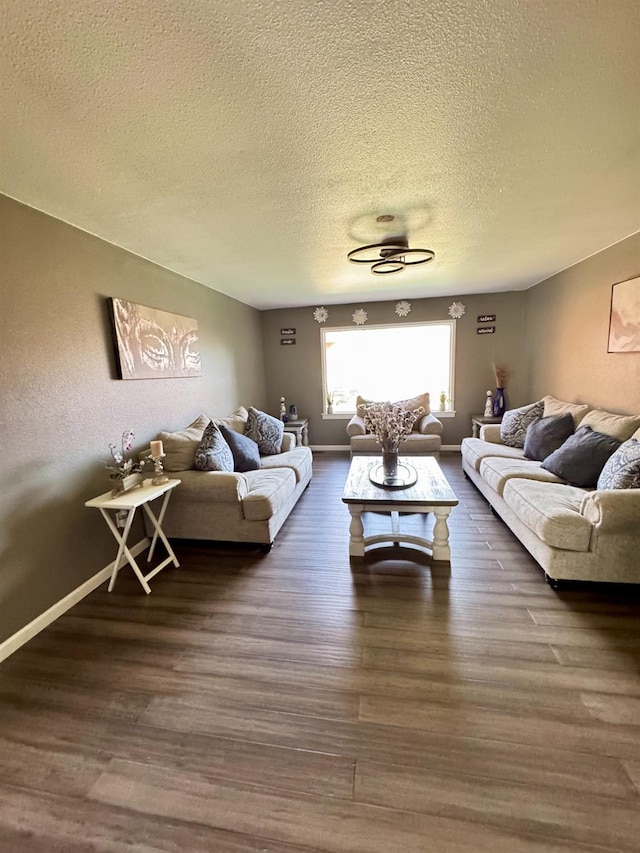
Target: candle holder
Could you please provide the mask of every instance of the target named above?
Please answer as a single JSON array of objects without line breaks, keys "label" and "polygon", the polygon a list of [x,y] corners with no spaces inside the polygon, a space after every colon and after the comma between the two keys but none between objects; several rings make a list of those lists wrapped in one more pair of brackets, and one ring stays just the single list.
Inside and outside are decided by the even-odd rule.
[{"label": "candle holder", "polygon": [[164,472],[163,467],[162,459],[165,455],[163,452],[160,456],[151,456],[154,466],[154,475],[151,481],[152,485],[162,485],[169,482],[169,479]]}]

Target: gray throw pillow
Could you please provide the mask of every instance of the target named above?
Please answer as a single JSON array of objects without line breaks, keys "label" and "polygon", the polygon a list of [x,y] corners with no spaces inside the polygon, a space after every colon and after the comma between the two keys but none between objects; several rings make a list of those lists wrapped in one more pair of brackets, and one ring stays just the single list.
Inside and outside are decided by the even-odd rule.
[{"label": "gray throw pillow", "polygon": [[233,456],[230,448],[215,423],[211,420],[204,432],[201,442],[196,451],[195,458],[195,468],[202,471],[221,471],[232,472],[234,468]]},{"label": "gray throw pillow", "polygon": [[239,472],[245,472],[260,469],[260,458],[259,449],[257,443],[247,436],[236,431],[220,423],[219,428],[233,455],[234,471]]},{"label": "gray throw pillow", "polygon": [[256,442],[261,456],[274,455],[280,453],[284,431],[284,423],[278,419],[253,407],[249,407],[247,423],[244,434]]},{"label": "gray throw pillow", "polygon": [[607,460],[598,479],[597,484],[597,489],[640,489],[640,440],[630,439],[621,445]]},{"label": "gray throw pillow", "polygon": [[619,448],[620,442],[609,436],[594,431],[588,426],[583,426],[567,439],[562,446],[552,453],[541,463],[541,467],[550,471],[571,485],[587,488],[595,487],[602,470],[609,457]]},{"label": "gray throw pillow", "polygon": [[527,459],[542,461],[561,446],[574,431],[574,419],[571,413],[544,417],[529,426],[526,432],[524,446],[524,454]]},{"label": "gray throw pillow", "polygon": [[524,448],[526,431],[529,426],[543,417],[544,405],[543,401],[533,403],[516,409],[505,411],[500,427],[500,437],[503,443],[510,447],[519,448]]}]

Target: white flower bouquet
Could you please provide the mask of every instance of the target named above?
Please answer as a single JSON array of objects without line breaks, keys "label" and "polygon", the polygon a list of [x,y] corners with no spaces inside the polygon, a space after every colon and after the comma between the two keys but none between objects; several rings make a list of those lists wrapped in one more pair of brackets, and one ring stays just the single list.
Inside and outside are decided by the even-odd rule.
[{"label": "white flower bouquet", "polygon": [[388,403],[375,403],[365,408],[364,420],[365,426],[368,432],[372,433],[384,452],[389,453],[397,452],[401,441],[410,434],[416,421],[425,414],[424,408],[420,407],[413,411]]}]

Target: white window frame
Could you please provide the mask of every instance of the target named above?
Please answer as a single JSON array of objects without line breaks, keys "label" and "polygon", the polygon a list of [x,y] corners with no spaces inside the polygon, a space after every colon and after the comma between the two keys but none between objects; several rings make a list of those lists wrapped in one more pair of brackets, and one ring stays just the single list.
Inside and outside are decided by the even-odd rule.
[{"label": "white window frame", "polygon": [[[387,329],[398,330],[399,324],[393,323],[389,324],[377,324],[355,329],[351,326],[320,327],[322,390],[322,419],[349,419],[354,415],[355,411],[328,414],[326,400],[327,392],[326,343],[327,333],[345,331],[365,332],[370,329],[382,330]],[[447,391],[448,406],[444,412],[439,410],[439,400],[431,400],[431,411],[436,412],[438,417],[455,417],[454,399],[455,379],[455,371],[456,333],[457,321],[453,319],[426,321],[402,324],[402,328],[409,327],[442,326],[447,324],[450,328],[450,350],[449,355],[450,363],[449,387]],[[423,389],[416,389],[416,394],[422,393]]]}]

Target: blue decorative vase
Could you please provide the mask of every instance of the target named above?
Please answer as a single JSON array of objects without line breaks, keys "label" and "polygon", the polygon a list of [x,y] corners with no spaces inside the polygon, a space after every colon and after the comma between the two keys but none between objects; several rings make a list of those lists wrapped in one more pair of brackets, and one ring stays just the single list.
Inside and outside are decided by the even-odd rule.
[{"label": "blue decorative vase", "polygon": [[503,388],[496,388],[495,394],[493,400],[493,416],[497,418],[504,415],[506,408],[505,392]]}]

